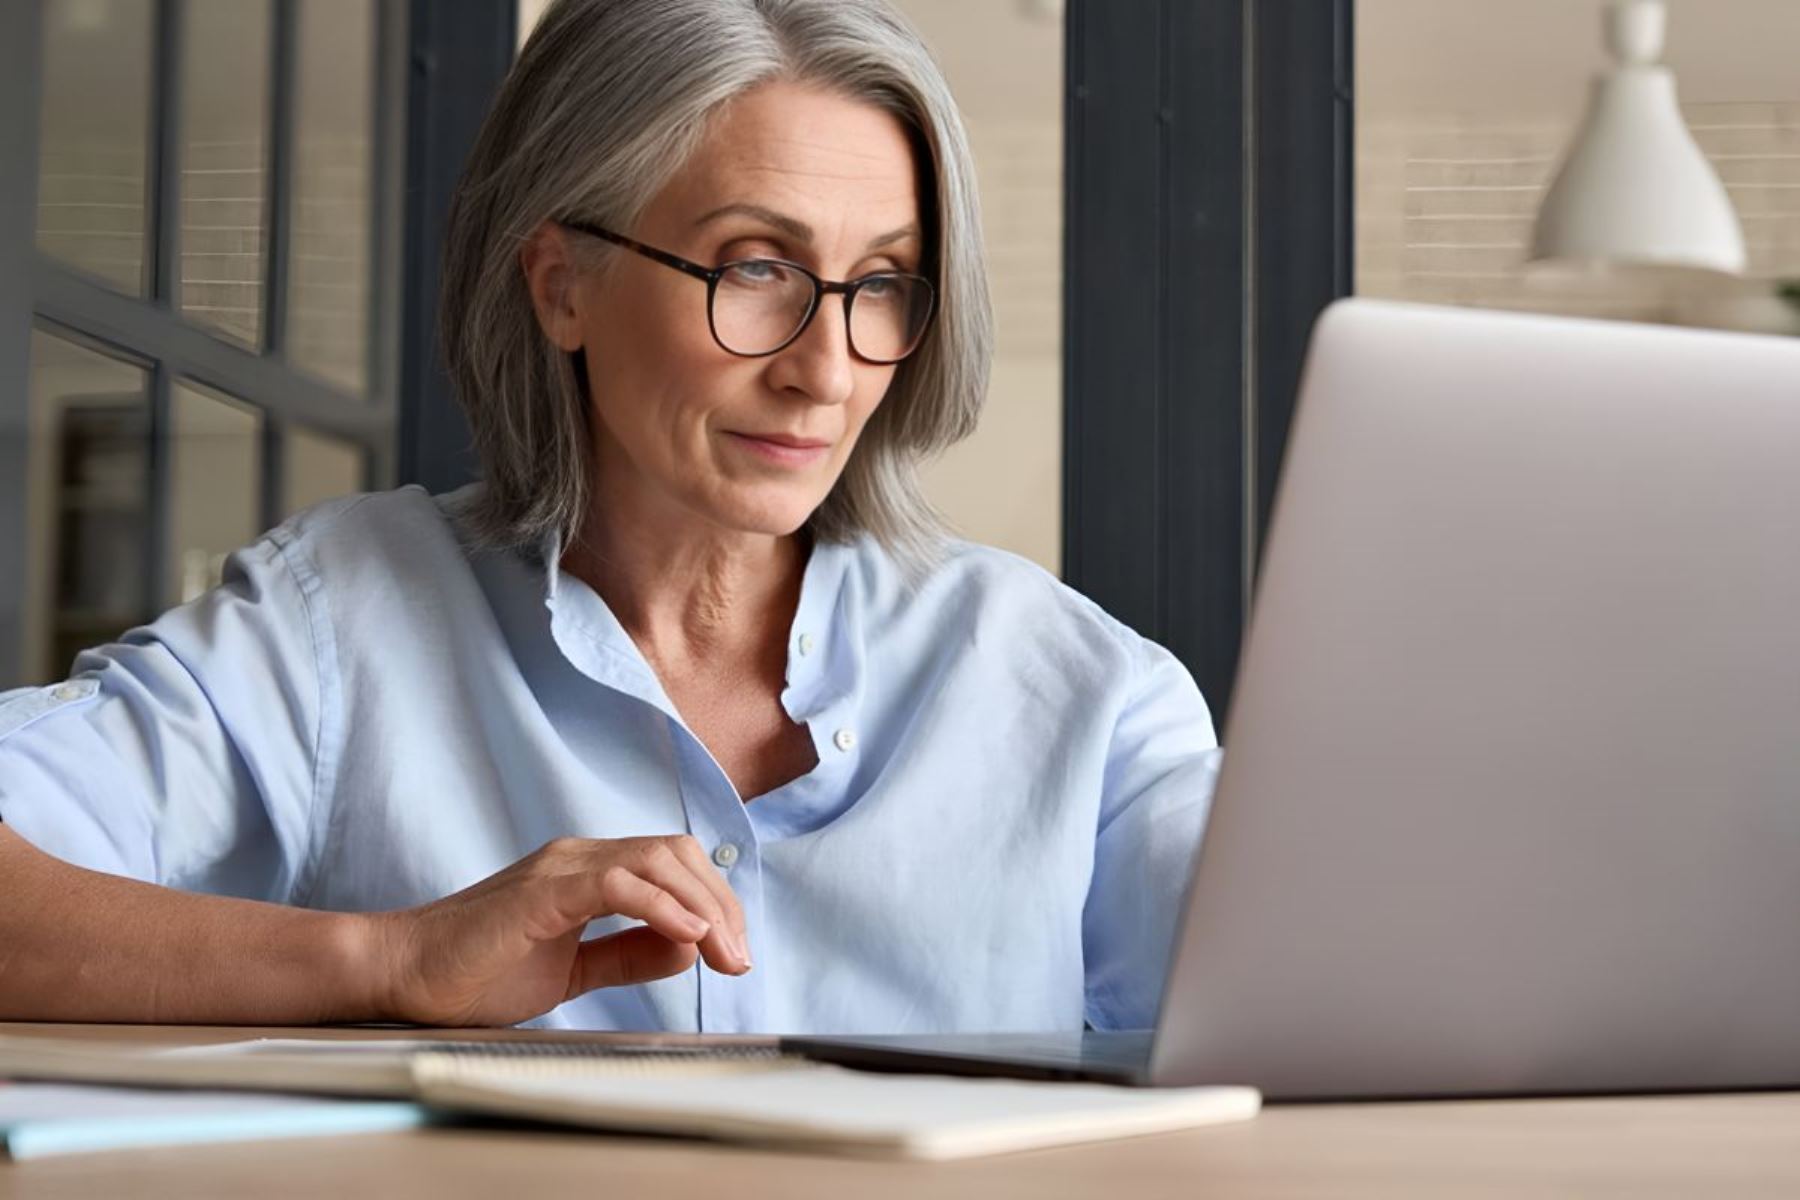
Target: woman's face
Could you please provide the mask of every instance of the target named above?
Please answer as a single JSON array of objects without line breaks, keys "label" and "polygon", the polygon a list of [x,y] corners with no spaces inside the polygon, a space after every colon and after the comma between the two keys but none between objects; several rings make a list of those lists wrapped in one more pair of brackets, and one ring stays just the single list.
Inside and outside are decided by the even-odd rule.
[{"label": "woman's face", "polygon": [[[896,369],[863,361],[849,350],[841,295],[827,295],[799,339],[772,356],[746,359],[723,350],[708,329],[705,281],[621,249],[606,271],[578,278],[572,307],[590,382],[601,503],[697,519],[725,530],[783,535],[796,531],[827,496]],[[797,261],[825,280],[851,280],[879,270],[920,271],[923,248],[915,161],[906,132],[895,116],[869,104],[808,86],[772,82],[737,98],[716,117],[697,151],[654,200],[628,236],[706,266],[757,256]]]}]

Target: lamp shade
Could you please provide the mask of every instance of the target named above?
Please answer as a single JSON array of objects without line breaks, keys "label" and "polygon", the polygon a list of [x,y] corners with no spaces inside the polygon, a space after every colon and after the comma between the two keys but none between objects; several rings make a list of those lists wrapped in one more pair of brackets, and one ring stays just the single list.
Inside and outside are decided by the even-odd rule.
[{"label": "lamp shade", "polygon": [[1582,128],[1541,205],[1535,230],[1532,258],[1702,269],[1735,274],[1745,269],[1745,248],[1740,224],[1723,185],[1693,139],[1680,114],[1673,74],[1660,64],[1666,15],[1659,0],[1630,0],[1610,6],[1607,13],[1608,41],[1618,62],[1613,71],[1596,79]]}]

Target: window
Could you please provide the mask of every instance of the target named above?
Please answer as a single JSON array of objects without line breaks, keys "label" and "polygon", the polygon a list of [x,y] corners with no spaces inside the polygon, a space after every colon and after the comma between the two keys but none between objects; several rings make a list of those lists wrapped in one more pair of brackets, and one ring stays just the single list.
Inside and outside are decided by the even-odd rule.
[{"label": "window", "polygon": [[150,150],[145,115],[151,107],[155,6],[148,0],[98,0],[92,3],[49,3],[44,8],[37,242],[41,250],[96,279],[133,296],[148,293],[147,216]]},{"label": "window", "polygon": [[188,0],[182,51],[180,245],[180,309],[186,317],[254,350],[262,348],[266,314],[268,141],[274,16],[272,0]]},{"label": "window", "polygon": [[55,663],[65,667],[77,651],[146,618],[152,606],[147,588],[152,498],[150,373],[143,365],[100,352],[68,336],[42,329],[33,334],[29,435],[37,451],[29,457],[25,482],[31,514],[26,551],[26,642],[38,649],[36,673],[45,677]]},{"label": "window", "polygon": [[[388,481],[397,408],[393,355],[376,353],[397,268],[382,249],[396,241],[401,156],[380,153],[397,128],[388,105],[404,40],[405,3],[394,0],[31,0],[0,16],[0,35],[28,33],[36,48],[12,52],[36,93],[36,262],[22,271],[33,321],[22,447],[3,444],[26,468],[0,473],[0,519],[22,534],[21,572],[0,572],[0,688],[60,677],[76,650],[105,641],[216,584],[224,556],[300,506]],[[31,164],[5,160],[0,177],[30,176]]]},{"label": "window", "polygon": [[375,8],[371,0],[302,0],[295,31],[294,168],[290,174],[291,236],[287,298],[291,362],[348,393],[359,396],[366,390],[368,373],[371,240]]}]

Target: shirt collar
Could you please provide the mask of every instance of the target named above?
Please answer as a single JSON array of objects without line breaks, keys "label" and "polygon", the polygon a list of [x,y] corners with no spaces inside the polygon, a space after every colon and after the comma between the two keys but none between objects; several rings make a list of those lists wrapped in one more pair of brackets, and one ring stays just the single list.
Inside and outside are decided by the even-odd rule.
[{"label": "shirt collar", "polygon": [[[851,567],[864,545],[862,539],[850,544],[815,541],[803,573],[800,598],[787,638],[787,686],[780,699],[793,720],[804,720],[860,693],[865,652],[858,590]],[[633,696],[679,720],[679,715],[650,665],[605,601],[584,581],[560,570],[562,539],[552,531],[538,545],[543,571],[543,602],[549,613],[552,637],[561,653],[577,670],[604,685]]]},{"label": "shirt collar", "polygon": [[798,721],[811,718],[849,697],[860,696],[866,652],[862,615],[863,596],[854,567],[860,554],[869,550],[866,538],[850,543],[815,542],[802,580],[801,595],[788,635],[787,686],[780,699],[791,718]]}]

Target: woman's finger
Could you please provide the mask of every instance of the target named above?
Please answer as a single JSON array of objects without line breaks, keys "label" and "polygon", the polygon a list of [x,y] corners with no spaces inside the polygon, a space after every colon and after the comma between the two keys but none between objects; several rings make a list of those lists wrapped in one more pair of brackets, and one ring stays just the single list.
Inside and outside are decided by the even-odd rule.
[{"label": "woman's finger", "polygon": [[737,948],[741,953],[746,966],[751,963],[747,935],[747,926],[741,904],[723,874],[717,869],[696,840],[689,836],[669,839],[669,845],[676,855],[687,867],[691,874],[707,888],[722,911],[723,920],[735,937]]},{"label": "woman's finger", "polygon": [[641,920],[669,941],[693,945],[709,935],[712,923],[688,908],[670,892],[616,863],[596,870],[563,871],[549,878],[555,891],[554,902],[562,914],[579,914],[574,923],[614,915]]},{"label": "woman's finger", "polygon": [[714,895],[664,839],[656,839],[635,848],[633,869],[636,874],[675,897],[689,911],[699,914],[709,923],[710,931],[700,943],[700,949],[708,964],[721,973],[743,974],[751,964],[738,936],[729,923],[727,914]]},{"label": "woman's finger", "polygon": [[672,942],[648,926],[638,926],[582,942],[579,947],[566,1000],[597,988],[641,983],[676,975],[692,967],[698,955],[694,945]]}]

